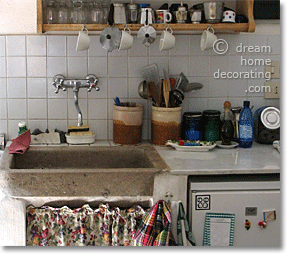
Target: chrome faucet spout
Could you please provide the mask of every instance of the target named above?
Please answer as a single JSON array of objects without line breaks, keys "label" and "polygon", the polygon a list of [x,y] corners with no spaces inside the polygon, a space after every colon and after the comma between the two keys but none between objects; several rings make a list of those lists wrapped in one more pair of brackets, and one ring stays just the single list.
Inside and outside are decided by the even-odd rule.
[{"label": "chrome faucet spout", "polygon": [[64,92],[68,88],[72,88],[73,92],[74,102],[75,107],[78,113],[78,126],[82,126],[83,125],[82,114],[78,102],[78,97],[79,89],[82,88],[86,88],[89,93],[93,87],[94,89],[95,87],[96,91],[99,91],[99,87],[97,85],[99,80],[98,79],[95,75],[87,75],[85,79],[67,79],[62,75],[57,75],[53,78],[53,82],[52,85],[56,87],[55,93],[58,93],[61,88]]}]

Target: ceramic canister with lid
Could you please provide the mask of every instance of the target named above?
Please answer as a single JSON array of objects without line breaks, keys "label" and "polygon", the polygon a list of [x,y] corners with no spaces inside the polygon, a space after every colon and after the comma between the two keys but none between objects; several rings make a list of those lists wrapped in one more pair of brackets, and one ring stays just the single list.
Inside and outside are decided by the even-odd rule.
[{"label": "ceramic canister with lid", "polygon": [[220,140],[220,129],[221,123],[220,116],[221,112],[217,110],[206,110],[204,111],[203,112],[203,135],[204,133],[203,139],[207,141],[216,141]]},{"label": "ceramic canister with lid", "polygon": [[201,122],[202,118],[202,113],[200,112],[186,112],[183,114],[182,129],[182,139],[187,140],[202,140],[202,126]]}]

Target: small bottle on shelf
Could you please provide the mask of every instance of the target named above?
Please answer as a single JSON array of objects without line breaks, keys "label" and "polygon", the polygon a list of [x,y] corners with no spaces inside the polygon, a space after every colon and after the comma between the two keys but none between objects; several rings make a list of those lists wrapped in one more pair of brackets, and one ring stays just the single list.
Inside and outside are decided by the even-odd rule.
[{"label": "small bottle on shelf", "polygon": [[224,119],[223,124],[221,128],[221,131],[222,145],[231,145],[231,142],[233,138],[234,132],[234,128],[232,120],[232,114],[230,110],[231,104],[229,101],[225,101],[224,104]]}]

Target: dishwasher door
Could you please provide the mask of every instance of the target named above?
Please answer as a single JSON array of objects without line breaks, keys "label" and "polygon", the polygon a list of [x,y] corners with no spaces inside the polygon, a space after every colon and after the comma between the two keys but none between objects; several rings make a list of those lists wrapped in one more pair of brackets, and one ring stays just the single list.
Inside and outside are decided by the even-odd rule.
[{"label": "dishwasher door", "polygon": [[[190,187],[189,202],[190,200],[189,217],[190,223],[195,241],[197,245],[201,246],[203,241],[205,216],[207,212],[212,213],[224,213],[235,214],[233,246],[244,247],[277,247],[281,245],[280,220],[279,221],[281,204],[280,191],[280,181],[265,181],[255,182],[247,181],[226,182],[223,181],[219,182],[194,182],[190,183]],[[266,228],[259,227],[258,223],[266,219]]]}]

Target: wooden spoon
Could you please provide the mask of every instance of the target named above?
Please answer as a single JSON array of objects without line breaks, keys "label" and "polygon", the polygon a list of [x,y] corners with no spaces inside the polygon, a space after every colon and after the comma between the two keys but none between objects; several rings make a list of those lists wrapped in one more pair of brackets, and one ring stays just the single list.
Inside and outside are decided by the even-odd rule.
[{"label": "wooden spoon", "polygon": [[169,82],[166,78],[163,83],[163,92],[165,104],[168,109],[169,98],[169,94],[170,90],[169,86]]}]

